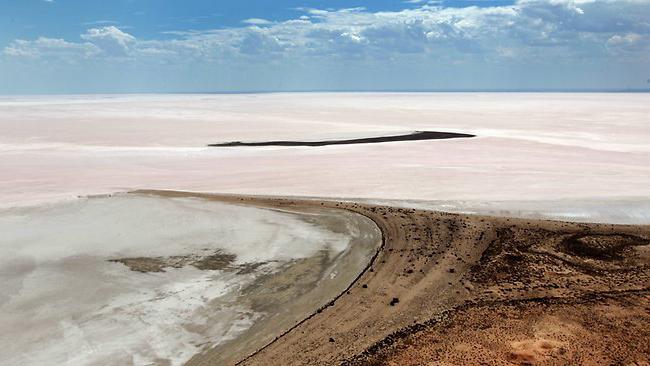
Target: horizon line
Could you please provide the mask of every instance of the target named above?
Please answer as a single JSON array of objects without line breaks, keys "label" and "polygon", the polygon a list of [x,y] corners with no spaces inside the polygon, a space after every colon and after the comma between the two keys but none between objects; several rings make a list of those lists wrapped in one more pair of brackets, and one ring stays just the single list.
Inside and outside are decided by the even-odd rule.
[{"label": "horizon line", "polygon": [[272,94],[293,93],[297,94],[320,93],[650,93],[650,88],[479,88],[435,89],[412,89],[402,88],[391,89],[290,89],[284,90],[280,89],[238,90],[188,91],[123,91],[103,92],[99,91],[95,92],[46,92],[24,93],[6,93],[0,92],[0,96],[37,96],[92,95],[203,95],[218,95],[263,94]]}]

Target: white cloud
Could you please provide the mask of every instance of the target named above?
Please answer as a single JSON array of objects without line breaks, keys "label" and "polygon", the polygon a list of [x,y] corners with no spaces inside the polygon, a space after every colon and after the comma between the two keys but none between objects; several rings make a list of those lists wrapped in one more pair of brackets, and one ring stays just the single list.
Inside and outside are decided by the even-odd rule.
[{"label": "white cloud", "polygon": [[45,56],[52,58],[66,58],[72,60],[79,58],[89,58],[99,53],[99,49],[91,43],[78,43],[68,42],[62,39],[57,39],[41,37],[33,41],[21,40],[16,40],[9,44],[4,50],[5,55],[16,57],[38,58]]},{"label": "white cloud", "polygon": [[135,43],[136,38],[114,26],[107,26],[105,27],[88,29],[86,33],[81,35],[81,38],[92,43],[101,49],[109,55],[116,56],[121,56],[126,55],[131,45]]},{"label": "white cloud", "polygon": [[634,44],[641,40],[642,38],[643,37],[638,34],[632,33],[624,35],[615,35],[608,39],[607,44],[616,46],[626,44],[624,45]]},{"label": "white cloud", "polygon": [[293,20],[249,20],[236,27],[202,30],[178,29],[153,38],[145,39],[130,34],[124,26],[107,23],[88,24],[90,29],[78,37],[63,39],[48,37],[8,42],[0,51],[0,91],[42,90],[45,85],[56,91],[82,92],[92,90],[134,91],[259,90],[305,89],[468,88],[503,88],[634,87],[641,80],[645,88],[650,57],[650,0],[520,0],[511,5],[503,6],[448,8],[436,1],[409,4],[399,11],[372,11],[362,8],[340,9],[299,9]]},{"label": "white cloud", "polygon": [[608,39],[606,44],[608,52],[620,59],[631,59],[646,58],[646,60],[650,59],[650,35],[642,35],[634,33],[627,33],[629,34],[618,35],[614,35]]},{"label": "white cloud", "polygon": [[242,23],[252,25],[269,25],[274,23],[270,21],[269,20],[257,18],[252,18],[242,21]]},{"label": "white cloud", "polygon": [[436,1],[409,1],[418,7],[398,11],[372,12],[362,8],[354,8],[335,10],[301,9],[302,13],[294,19],[278,22],[257,18],[243,20],[246,26],[202,31],[186,31],[166,32],[175,39],[155,40],[137,39],[114,25],[92,28],[80,36],[83,42],[76,42],[43,38],[32,41],[16,40],[4,49],[5,55],[16,57],[36,57],[53,54],[57,48],[62,52],[84,58],[96,56],[142,58],[148,63],[157,57],[174,63],[179,60],[228,61],[239,57],[264,62],[266,57],[285,57],[295,60],[317,56],[334,60],[347,57],[365,57],[375,59],[387,59],[400,55],[416,55],[427,58],[457,62],[467,59],[484,60],[513,59],[538,61],[543,59],[556,60],[560,58],[611,57],[606,49],[624,45],[632,49],[636,41],[650,34],[650,24],[643,14],[650,14],[650,0],[521,0],[510,6],[444,8]]},{"label": "white cloud", "polygon": [[264,54],[268,55],[283,51],[285,47],[280,39],[271,32],[269,32],[264,29],[257,27],[252,27],[244,33],[238,45],[238,48],[241,53],[247,55],[255,55]]}]

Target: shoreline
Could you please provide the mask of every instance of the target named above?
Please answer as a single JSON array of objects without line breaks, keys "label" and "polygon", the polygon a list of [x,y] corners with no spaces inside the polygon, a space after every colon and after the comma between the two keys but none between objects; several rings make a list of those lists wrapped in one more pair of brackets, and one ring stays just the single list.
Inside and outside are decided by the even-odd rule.
[{"label": "shoreline", "polygon": [[[306,210],[266,209],[191,198],[167,198],[133,194],[83,198],[73,203],[2,212],[0,230],[5,234],[0,242],[7,255],[2,259],[0,269],[4,292],[0,299],[0,325],[13,334],[13,340],[6,340],[0,357],[13,364],[37,364],[45,358],[62,364],[73,357],[80,364],[103,363],[122,364],[183,365],[198,353],[228,345],[222,364],[230,364],[267,343],[280,329],[303,319],[346,288],[366,264],[381,242],[379,229],[364,216],[323,208]],[[71,344],[102,346],[91,353],[79,352]],[[240,357],[234,351],[235,346],[243,351]]]},{"label": "shoreline", "polygon": [[[465,215],[520,219],[527,219],[573,223],[625,225],[650,225],[650,198],[638,196],[614,196],[599,199],[595,197],[567,198],[558,198],[546,200],[497,200],[493,201],[464,199],[450,200],[433,200],[406,198],[340,197],[298,195],[293,196],[265,194],[223,193],[206,191],[200,193],[230,197],[242,196],[261,199],[267,198],[288,197],[298,200],[311,201],[335,201],[389,206],[397,208],[416,209]],[[37,207],[50,206],[83,199],[110,197],[135,192],[139,190],[112,190],[103,193],[87,194],[59,197],[48,197],[32,201],[10,202],[0,207],[0,211],[18,211]],[[170,189],[148,189],[148,191],[173,192],[193,194],[200,191]],[[612,209],[605,211],[600,207],[613,205],[615,215],[611,215]]]},{"label": "shoreline", "polygon": [[[376,223],[382,232],[383,244],[370,264],[348,288],[324,307],[283,332],[267,345],[236,363],[241,365],[274,364],[378,364],[375,356],[391,350],[391,356],[400,355],[390,348],[394,343],[382,344],[387,338],[402,341],[413,333],[394,335],[415,325],[419,332],[435,330],[438,322],[434,321],[444,314],[461,314],[460,309],[471,304],[497,304],[535,299],[542,305],[555,298],[574,304],[584,296],[598,296],[614,291],[623,296],[636,296],[648,292],[650,226],[571,223],[567,222],[456,214],[347,202],[227,195],[200,194],[181,192],[144,190],[135,192],[166,196],[192,196],[227,202],[269,207],[326,207],[343,209],[364,215]],[[187,365],[209,365],[215,357],[209,352],[193,358]],[[636,356],[647,357],[650,351],[639,348]],[[647,304],[647,297],[641,296],[641,304]],[[511,256],[520,256],[513,263]],[[499,357],[509,357],[507,352]]]}]

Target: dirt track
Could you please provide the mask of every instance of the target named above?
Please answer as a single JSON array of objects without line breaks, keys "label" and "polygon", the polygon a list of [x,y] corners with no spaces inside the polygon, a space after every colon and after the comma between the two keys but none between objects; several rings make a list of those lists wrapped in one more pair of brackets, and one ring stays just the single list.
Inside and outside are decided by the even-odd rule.
[{"label": "dirt track", "polygon": [[[228,202],[274,208],[291,207],[295,209],[326,206],[349,210],[370,217],[382,231],[384,243],[371,264],[349,290],[307,319],[285,331],[274,341],[239,362],[244,365],[426,364],[446,361],[452,364],[491,364],[570,363],[567,355],[581,355],[578,341],[570,351],[565,344],[570,337],[536,332],[534,327],[547,321],[542,316],[544,311],[569,314],[559,322],[584,323],[596,307],[614,304],[622,308],[621,321],[614,319],[611,327],[588,329],[593,339],[602,341],[606,335],[608,347],[620,347],[619,358],[605,355],[600,361],[630,363],[650,358],[647,346],[649,323],[639,316],[647,315],[650,278],[650,227],[583,224],[473,216],[343,202],[144,191],[151,194],[197,196]],[[621,335],[621,325],[635,314],[640,323],[628,328],[646,347],[639,347]],[[192,359],[187,365],[212,365],[215,355],[208,352]],[[437,339],[436,334],[445,336],[445,347],[436,348],[418,340]],[[513,323],[513,330],[501,334],[495,324]],[[479,343],[487,334],[478,334],[478,329],[492,334],[493,344]],[[481,347],[491,347],[492,353],[471,353]],[[453,358],[455,354],[467,354],[469,358]],[[501,323],[495,321],[494,312],[500,313]],[[532,321],[514,324],[522,317]],[[473,328],[467,329],[457,324],[472,324]]]}]

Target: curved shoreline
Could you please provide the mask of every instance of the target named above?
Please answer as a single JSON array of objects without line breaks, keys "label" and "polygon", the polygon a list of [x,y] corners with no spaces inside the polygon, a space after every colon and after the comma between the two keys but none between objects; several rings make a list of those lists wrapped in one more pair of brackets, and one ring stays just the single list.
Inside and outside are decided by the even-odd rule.
[{"label": "curved shoreline", "polygon": [[[392,346],[412,335],[411,327],[419,332],[434,332],[441,324],[434,320],[444,316],[462,315],[464,309],[472,304],[494,304],[500,308],[517,301],[533,301],[534,306],[546,306],[559,298],[577,308],[581,298],[617,292],[627,297],[648,290],[650,274],[647,252],[650,241],[650,226],[591,224],[464,215],[345,202],[304,200],[281,198],[196,194],[175,192],[143,191],[150,193],[166,195],[190,195],[236,203],[259,205],[267,207],[326,207],[343,209],[364,215],[373,221],[382,231],[382,245],[368,266],[346,290],[325,306],[278,336],[270,343],[237,363],[243,365],[326,365],[346,363],[357,365],[373,364],[386,357],[399,357],[401,350]],[[203,357],[194,359],[187,365],[210,365],[211,359],[209,352]]]},{"label": "curved shoreline", "polygon": [[326,304],[322,306],[308,316],[297,323],[276,337],[270,342],[254,352],[237,362],[235,365],[241,365],[256,355],[273,345],[278,340],[284,336],[319,314],[324,310],[331,306],[333,306],[337,300],[350,291],[350,290],[368,270],[372,267],[385,245],[385,236],[383,233],[383,229],[375,221],[375,223],[381,232],[381,244],[380,244],[368,263],[345,289]]},{"label": "curved shoreline", "polygon": [[437,140],[443,139],[466,138],[473,138],[477,135],[462,133],[430,131],[416,131],[408,134],[374,137],[350,139],[331,140],[319,141],[275,141],[253,142],[246,142],[236,141],[230,142],[209,144],[208,147],[253,147],[274,146],[297,147],[295,146],[316,147],[335,145],[368,144],[391,142],[408,141]]}]

